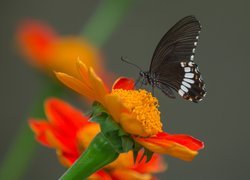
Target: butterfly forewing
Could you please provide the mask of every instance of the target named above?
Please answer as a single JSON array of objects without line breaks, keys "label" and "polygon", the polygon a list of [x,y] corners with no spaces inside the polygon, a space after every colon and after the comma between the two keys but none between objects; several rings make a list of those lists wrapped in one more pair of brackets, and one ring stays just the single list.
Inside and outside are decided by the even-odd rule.
[{"label": "butterfly forewing", "polygon": [[171,92],[171,88],[178,92],[183,98],[196,102],[202,99],[205,94],[204,83],[202,79],[197,65],[193,62],[194,58],[195,50],[198,41],[199,35],[201,28],[199,21],[193,16],[187,16],[175,24],[162,38],[157,46],[153,55],[149,71],[150,74],[156,77],[157,85],[164,93],[170,97],[174,97]]}]

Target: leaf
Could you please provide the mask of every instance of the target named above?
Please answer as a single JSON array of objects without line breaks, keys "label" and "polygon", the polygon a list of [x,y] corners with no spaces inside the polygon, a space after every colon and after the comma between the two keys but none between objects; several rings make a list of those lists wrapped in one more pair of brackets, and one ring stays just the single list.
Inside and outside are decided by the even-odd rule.
[{"label": "leaf", "polygon": [[107,116],[105,120],[101,123],[101,129],[104,134],[109,133],[107,132],[117,131],[121,128],[120,127],[110,116]]},{"label": "leaf", "polygon": [[101,115],[92,116],[89,120],[91,122],[95,122],[100,124],[100,126],[103,122],[104,123],[108,116],[108,114],[107,114],[103,112],[104,113],[99,114]]},{"label": "leaf", "polygon": [[101,132],[103,135],[112,146],[115,150],[116,152],[121,153],[128,152],[128,151],[133,149],[134,145],[134,141],[130,136],[130,135],[123,130],[117,122],[113,119],[111,115],[108,114],[103,106],[98,102],[94,102],[92,106],[91,115],[90,121],[93,122],[99,123],[101,128]]},{"label": "leaf", "polygon": [[144,149],[144,155],[145,155],[147,159],[146,158],[146,162],[149,162],[151,159],[154,153],[154,152],[151,151],[145,148]]},{"label": "leaf", "polygon": [[90,110],[91,118],[93,116],[97,116],[103,113],[107,113],[105,109],[102,105],[103,104],[98,103],[100,102],[95,101],[94,103],[93,101],[91,112]]},{"label": "leaf", "polygon": [[104,134],[104,135],[116,151],[116,152],[121,153],[122,151],[122,144],[121,137],[117,136],[117,132],[115,131],[111,132],[109,132]]},{"label": "leaf", "polygon": [[124,130],[120,128],[118,134],[120,136],[129,136],[129,134],[124,131]]},{"label": "leaf", "polygon": [[134,162],[135,164],[138,156],[139,151],[142,149],[142,145],[138,144],[140,143],[134,142],[133,152]]},{"label": "leaf", "polygon": [[127,136],[123,136],[121,137],[122,143],[122,150],[125,152],[127,152],[133,149],[134,144],[134,140],[131,138]]}]

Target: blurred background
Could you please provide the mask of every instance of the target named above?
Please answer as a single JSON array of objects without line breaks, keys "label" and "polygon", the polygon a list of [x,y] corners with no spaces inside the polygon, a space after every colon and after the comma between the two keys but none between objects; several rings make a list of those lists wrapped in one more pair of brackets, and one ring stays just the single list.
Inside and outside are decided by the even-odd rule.
[{"label": "blurred background", "polygon": [[[205,149],[200,152],[193,162],[189,163],[164,155],[170,169],[163,173],[156,176],[160,179],[245,179],[250,176],[249,161],[250,138],[249,133],[250,122],[249,118],[250,96],[249,69],[250,65],[249,56],[250,25],[249,21],[250,13],[250,2],[246,0],[230,1],[223,0],[219,1],[202,1],[194,0],[186,1],[182,0],[168,1],[161,0],[155,1],[143,0],[131,2],[124,16],[107,41],[102,45],[101,50],[107,69],[118,76],[138,77],[138,70],[120,61],[120,56],[126,56],[147,71],[155,47],[165,32],[180,19],[188,15],[194,15],[201,21],[202,29],[195,58],[207,87],[208,94],[203,101],[197,104],[179,98],[172,100],[165,96],[158,90],[156,94],[160,101],[161,116],[167,132],[174,133],[186,133],[205,141]],[[29,113],[34,100],[42,86],[34,70],[18,52],[15,39],[15,35],[18,23],[22,20],[28,18],[41,20],[49,24],[61,35],[79,34],[101,1],[85,0],[68,1],[54,0],[35,1],[31,0],[0,0],[0,21],[1,25],[0,32],[0,80],[1,84],[0,93],[1,106],[0,147],[0,162],[3,161],[10,145]],[[57,179],[65,170],[59,163],[55,155],[55,151],[38,145],[35,154],[30,163],[27,171],[22,179]]]}]

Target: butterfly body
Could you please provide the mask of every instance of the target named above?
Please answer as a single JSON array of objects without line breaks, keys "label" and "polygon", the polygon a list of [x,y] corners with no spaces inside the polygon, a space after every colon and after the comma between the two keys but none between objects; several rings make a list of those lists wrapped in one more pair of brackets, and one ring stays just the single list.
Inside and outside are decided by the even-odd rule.
[{"label": "butterfly body", "polygon": [[154,52],[151,62],[149,70],[140,72],[140,79],[142,79],[141,83],[144,85],[150,84],[153,88],[156,87],[162,90],[162,92],[171,98],[175,98],[173,90],[177,92],[181,96],[185,99],[195,102],[200,101],[206,95],[205,86],[198,68],[197,64],[194,63],[194,56],[201,28],[199,21],[193,16],[187,16],[182,19],[173,26],[162,38],[158,44]]},{"label": "butterfly body", "polygon": [[143,85],[147,85],[149,84],[153,86],[153,87],[157,86],[157,80],[155,76],[155,74],[152,74],[148,71],[142,71],[138,74],[140,75],[140,79],[142,79],[142,83]]}]

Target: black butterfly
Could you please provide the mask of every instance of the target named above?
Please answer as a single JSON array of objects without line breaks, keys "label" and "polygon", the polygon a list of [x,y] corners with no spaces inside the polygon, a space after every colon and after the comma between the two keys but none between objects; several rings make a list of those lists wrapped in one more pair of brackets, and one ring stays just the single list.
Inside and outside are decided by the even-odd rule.
[{"label": "black butterfly", "polygon": [[201,26],[198,20],[193,16],[187,16],[182,19],[173,26],[162,38],[156,48],[153,55],[149,71],[140,71],[140,76],[139,80],[142,79],[141,83],[144,85],[150,84],[153,88],[158,87],[164,93],[171,98],[176,98],[172,90],[174,90],[185,99],[195,102],[202,100],[206,93],[205,89],[205,85],[203,81],[197,65],[193,62],[194,58],[195,50],[199,36]]}]

